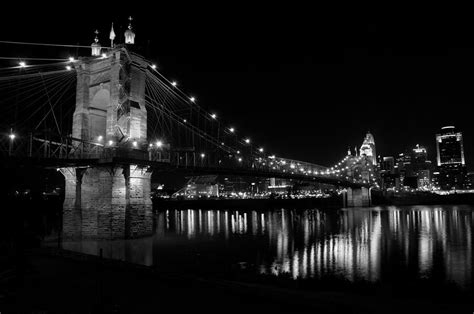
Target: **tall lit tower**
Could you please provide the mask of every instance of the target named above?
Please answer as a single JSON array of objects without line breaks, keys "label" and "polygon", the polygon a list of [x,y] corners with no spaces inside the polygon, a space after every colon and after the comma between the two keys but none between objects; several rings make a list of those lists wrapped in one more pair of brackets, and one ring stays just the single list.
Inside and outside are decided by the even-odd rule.
[{"label": "tall lit tower", "polygon": [[440,173],[439,180],[440,187],[445,190],[464,188],[464,184],[466,172],[463,142],[462,133],[457,131],[454,126],[446,126],[442,128],[440,133],[436,135],[437,159],[437,164]]},{"label": "tall lit tower", "polygon": [[458,164],[465,165],[462,132],[456,132],[455,126],[446,126],[441,128],[441,132],[436,135],[437,159],[437,165],[440,166],[451,164]]},{"label": "tall lit tower", "polygon": [[367,156],[372,163],[372,165],[376,165],[377,163],[376,158],[376,154],[375,143],[373,135],[369,132],[368,132],[365,137],[363,142],[360,148],[360,156],[364,156],[363,155]]}]

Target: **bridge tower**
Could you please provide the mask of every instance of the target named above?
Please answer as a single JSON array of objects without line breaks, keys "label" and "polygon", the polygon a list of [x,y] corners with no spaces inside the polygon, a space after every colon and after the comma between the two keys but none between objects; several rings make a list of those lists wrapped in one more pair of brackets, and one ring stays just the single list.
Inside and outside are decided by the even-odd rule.
[{"label": "bridge tower", "polygon": [[102,147],[102,155],[95,157],[87,146],[83,145],[81,153],[88,158],[96,158],[96,162],[85,166],[73,166],[60,169],[66,180],[65,198],[63,208],[63,233],[64,237],[99,238],[109,239],[116,238],[129,238],[152,234],[152,204],[150,196],[150,185],[151,173],[146,166],[137,165],[126,161],[139,159],[147,153],[147,112],[145,106],[145,78],[147,63],[142,57],[132,53],[124,46],[117,46],[104,54],[81,58],[75,64],[77,75],[76,102],[72,131],[73,143],[93,143]]}]

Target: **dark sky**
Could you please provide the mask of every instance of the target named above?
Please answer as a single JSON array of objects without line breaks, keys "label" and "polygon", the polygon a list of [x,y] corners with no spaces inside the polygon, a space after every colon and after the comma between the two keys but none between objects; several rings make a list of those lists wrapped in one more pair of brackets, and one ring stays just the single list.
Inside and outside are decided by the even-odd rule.
[{"label": "dark sky", "polygon": [[[79,6],[42,7],[23,9],[11,8],[22,14],[3,14],[0,24],[2,31],[1,40],[28,41],[88,45],[92,42],[95,28],[99,28],[102,45],[108,43],[108,34],[112,20],[117,34],[121,38],[128,14],[134,16],[137,43],[148,48],[148,58],[155,60],[164,75],[179,82],[184,91],[196,96],[200,105],[215,112],[238,129],[241,133],[266,147],[269,152],[280,156],[329,165],[344,157],[348,146],[360,145],[366,132],[370,130],[374,134],[378,155],[394,155],[418,144],[427,146],[430,159],[435,160],[435,133],[444,125],[455,125],[462,131],[468,164],[473,165],[474,156],[472,119],[474,58],[473,37],[474,23],[456,16],[435,16],[430,20],[408,21],[403,16],[375,21],[355,14],[348,18],[337,11],[300,6],[290,7],[261,7],[240,5],[191,7],[185,2],[177,2],[172,8],[156,1],[155,6],[140,10],[128,5],[116,9]],[[0,45],[0,56],[28,56],[28,48]],[[71,51],[44,49],[33,53],[65,57]],[[79,54],[89,54],[88,50],[81,50]]]}]

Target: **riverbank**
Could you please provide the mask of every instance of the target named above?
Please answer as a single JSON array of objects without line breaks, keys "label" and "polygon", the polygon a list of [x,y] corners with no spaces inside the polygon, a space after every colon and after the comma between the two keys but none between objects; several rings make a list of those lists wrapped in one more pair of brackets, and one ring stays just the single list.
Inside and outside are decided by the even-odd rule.
[{"label": "riverbank", "polygon": [[383,194],[379,192],[377,193],[373,193],[372,198],[374,205],[401,205],[399,206],[411,205],[474,205],[474,193],[462,193],[442,195],[426,192],[413,192],[385,193]]},{"label": "riverbank", "polygon": [[411,298],[396,298],[388,291],[380,291],[371,295],[349,291],[313,291],[305,289],[289,289],[267,285],[226,280],[208,279],[195,276],[162,273],[152,268],[68,251],[42,248],[44,249],[28,250],[24,256],[24,267],[2,272],[0,276],[0,311],[4,313],[17,312],[40,313],[141,313],[171,312],[184,313],[190,311],[212,313],[264,313],[393,313],[408,312],[423,313],[462,313],[472,311],[472,304],[449,303],[441,298],[434,303],[430,300],[418,300],[415,295]]},{"label": "riverbank", "polygon": [[[235,208],[244,209],[279,209],[283,208],[306,209],[310,208],[327,209],[338,209],[343,207],[343,203],[342,196],[333,196],[326,198],[305,198],[283,199],[193,199],[189,200],[165,199],[159,198],[153,199],[153,207],[155,210],[178,209],[231,209]],[[443,195],[425,192],[402,193],[382,193],[375,190],[372,194],[372,206],[380,206],[393,205],[397,206],[422,205],[474,205],[474,193],[463,193]]]},{"label": "riverbank", "polygon": [[342,207],[342,196],[332,196],[334,197],[322,198],[312,198],[290,199],[197,199],[187,200],[165,199],[153,199],[153,206],[155,210],[170,209],[196,208],[205,209],[229,209],[236,208],[261,209],[284,208],[319,208],[336,209]]}]

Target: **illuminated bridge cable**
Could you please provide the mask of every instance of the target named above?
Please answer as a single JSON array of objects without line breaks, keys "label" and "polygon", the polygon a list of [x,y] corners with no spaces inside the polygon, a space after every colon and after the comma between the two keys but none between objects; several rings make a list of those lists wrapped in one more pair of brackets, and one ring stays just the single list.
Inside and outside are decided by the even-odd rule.
[{"label": "illuminated bridge cable", "polygon": [[[73,86],[76,77],[72,71],[58,71],[44,72],[32,74],[23,74],[7,77],[0,77],[0,91],[7,96],[0,99],[0,103],[3,110],[9,111],[13,110],[21,115],[22,119],[16,123],[15,129],[24,126],[29,129],[32,129],[31,124],[38,112],[47,108],[48,112],[43,116],[39,117],[43,123],[49,115],[54,117],[57,130],[61,133],[59,122],[54,111],[55,108],[64,95],[67,89]],[[49,92],[45,96],[45,87]],[[11,125],[12,121],[4,121]],[[11,114],[4,115],[11,118]],[[13,81],[13,84],[9,84],[8,81]],[[68,93],[69,96],[74,93]]]},{"label": "illuminated bridge cable", "polygon": [[58,124],[57,123],[54,113],[54,108],[59,102],[74,82],[74,80],[72,80],[67,84],[63,84],[62,87],[64,88],[58,88],[55,92],[51,97],[56,97],[58,94],[59,96],[54,104],[50,104],[50,109],[47,114],[44,115],[44,116],[34,129],[35,131],[41,125],[51,112],[52,112],[58,129],[59,134],[61,134],[61,131]]},{"label": "illuminated bridge cable", "polygon": [[53,63],[32,64],[28,64],[23,67],[19,66],[20,65],[5,67],[0,67],[1,77],[5,77],[8,75],[4,74],[9,72],[17,76],[19,71],[23,74],[27,74],[31,72],[35,72],[35,73],[40,71],[45,72],[49,72],[55,70],[60,70],[58,69],[65,70],[66,65],[70,64],[70,62],[57,62]]},{"label": "illuminated bridge cable", "polygon": [[[169,97],[171,95],[170,94],[175,96],[175,99],[180,99],[182,104],[183,103],[187,105],[191,104],[190,103],[189,100],[184,99],[183,97],[179,95],[171,88],[162,82],[155,76],[150,76],[151,81],[156,84],[155,88],[156,88],[161,92],[165,92],[165,97]],[[199,116],[211,122],[215,122],[211,119],[211,114],[202,114],[202,112],[206,112],[203,109],[198,106],[196,106],[199,110],[198,112]],[[165,99],[161,99],[165,106],[169,104]],[[220,147],[221,146],[218,140],[216,139],[215,139],[215,143],[219,143]]]},{"label": "illuminated bridge cable", "polygon": [[[21,92],[15,93],[15,90],[13,90],[13,95],[4,98],[0,100],[0,103],[5,102],[10,105],[7,107],[2,106],[4,110],[8,110],[10,108],[15,108],[21,105],[12,99],[18,99],[22,105],[21,110],[28,110],[32,109],[36,105],[35,100],[39,99],[43,94],[40,88],[40,82],[35,82],[35,84],[31,84],[24,87],[25,88]],[[47,83],[52,87],[60,87],[64,82],[62,77],[57,77],[53,78],[50,78],[44,81]]]},{"label": "illuminated bridge cable", "polygon": [[[0,41],[0,44],[7,44],[22,45],[39,46],[56,47],[60,47],[79,48],[85,48],[89,49],[91,48],[90,44],[89,46],[81,45],[61,44],[44,43],[32,42],[28,42],[10,41]],[[111,47],[103,46],[100,48],[111,49]]]},{"label": "illuminated bridge cable", "polygon": [[64,70],[60,70],[48,72],[40,72],[29,74],[23,74],[8,76],[0,77],[0,81],[3,81],[15,79],[23,79],[31,77],[37,77],[43,75],[53,75],[59,73],[67,73],[71,72],[65,69]]},{"label": "illuminated bridge cable", "polygon": [[42,58],[24,57],[0,57],[0,60],[20,60],[39,61],[64,61],[68,62],[69,60],[70,59],[60,58]]},{"label": "illuminated bridge cable", "polygon": [[[181,102],[187,105],[191,108],[190,113],[193,114],[193,112],[199,117],[204,118],[204,126],[206,129],[206,124],[211,127],[215,124],[215,119],[213,118],[213,114],[203,108],[195,102],[190,101],[189,96],[184,93],[181,89],[175,86],[168,80],[158,71],[154,70],[153,72],[149,71],[147,72],[150,79],[157,83],[159,85],[165,90],[175,96],[175,98],[181,100]],[[221,130],[221,134],[235,136],[234,132],[232,132],[225,127],[220,128],[220,125],[226,125],[221,118],[219,122],[216,123],[220,124],[217,128]],[[248,145],[242,140],[236,140],[237,143],[241,145]],[[251,155],[257,157],[256,151],[255,150],[255,154]],[[205,121],[209,121],[208,125]],[[196,111],[193,110],[195,107]]]},{"label": "illuminated bridge cable", "polygon": [[197,128],[190,123],[184,123],[183,118],[179,116],[168,107],[162,103],[165,99],[162,93],[157,86],[149,86],[152,92],[150,96],[152,96],[150,100],[148,101],[148,105],[154,109],[162,112],[166,114],[170,118],[183,127],[189,130],[194,134],[198,136],[211,144],[216,147],[220,147],[222,150],[222,146],[216,139],[202,131]]}]

